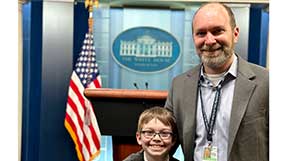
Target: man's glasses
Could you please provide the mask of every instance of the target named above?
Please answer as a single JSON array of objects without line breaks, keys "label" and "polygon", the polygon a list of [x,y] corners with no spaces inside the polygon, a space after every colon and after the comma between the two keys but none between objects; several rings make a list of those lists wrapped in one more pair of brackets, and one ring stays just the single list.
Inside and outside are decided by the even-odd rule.
[{"label": "man's glasses", "polygon": [[159,135],[160,138],[164,140],[166,140],[170,138],[173,134],[172,132],[157,132],[159,133],[152,131],[141,131],[141,132],[145,138],[150,139],[151,139],[157,135]]}]

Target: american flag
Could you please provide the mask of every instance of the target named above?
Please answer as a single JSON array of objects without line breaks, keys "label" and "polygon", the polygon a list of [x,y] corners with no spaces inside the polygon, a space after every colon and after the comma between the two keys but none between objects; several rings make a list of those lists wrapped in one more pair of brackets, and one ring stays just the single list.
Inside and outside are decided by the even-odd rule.
[{"label": "american flag", "polygon": [[86,33],[82,48],[74,68],[71,78],[68,93],[67,105],[66,106],[65,126],[68,131],[74,142],[78,158],[81,161],[90,161],[100,154],[100,139],[101,135],[93,109],[91,102],[84,96],[84,88],[101,88],[101,79],[99,73],[98,68],[95,57],[96,57],[95,50],[93,43],[93,33]]}]

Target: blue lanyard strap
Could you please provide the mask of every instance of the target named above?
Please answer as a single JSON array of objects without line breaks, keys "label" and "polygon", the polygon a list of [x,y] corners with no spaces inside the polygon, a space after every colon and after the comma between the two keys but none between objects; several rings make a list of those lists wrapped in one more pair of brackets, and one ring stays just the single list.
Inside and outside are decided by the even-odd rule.
[{"label": "blue lanyard strap", "polygon": [[207,138],[208,142],[212,142],[212,139],[213,131],[216,120],[217,111],[219,104],[221,92],[222,84],[223,81],[221,81],[217,87],[215,87],[216,92],[215,95],[214,102],[213,100],[212,110],[209,121],[208,121],[206,113],[204,109],[203,100],[202,94],[201,87],[202,86],[200,82],[199,83],[199,91],[201,103],[201,107],[202,111],[203,119],[207,133]]}]

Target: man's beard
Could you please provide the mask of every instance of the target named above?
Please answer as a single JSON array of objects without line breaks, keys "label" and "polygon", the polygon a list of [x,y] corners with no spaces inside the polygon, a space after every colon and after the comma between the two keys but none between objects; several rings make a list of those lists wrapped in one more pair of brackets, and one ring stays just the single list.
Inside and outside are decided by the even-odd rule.
[{"label": "man's beard", "polygon": [[205,45],[201,48],[201,52],[213,52],[218,51],[222,52],[220,54],[216,56],[212,55],[200,54],[200,56],[202,63],[210,68],[214,68],[216,69],[222,67],[229,59],[232,56],[233,52],[233,44],[231,48],[228,47],[223,45],[218,44],[214,46],[212,46],[210,47]]}]

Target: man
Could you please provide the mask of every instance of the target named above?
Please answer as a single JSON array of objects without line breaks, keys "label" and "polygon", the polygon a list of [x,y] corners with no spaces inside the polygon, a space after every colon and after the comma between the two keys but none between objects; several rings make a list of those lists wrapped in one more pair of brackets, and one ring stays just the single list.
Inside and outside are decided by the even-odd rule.
[{"label": "man", "polygon": [[239,37],[239,29],[236,25],[234,16],[230,8],[220,3],[207,3],[199,8],[193,17],[192,28],[193,38],[197,54],[199,55],[202,63],[194,68],[174,78],[171,88],[169,92],[165,107],[172,111],[176,119],[178,128],[179,140],[183,150],[184,156],[186,161],[206,161],[210,160],[223,161],[267,161],[269,156],[268,148],[269,144],[269,75],[267,70],[256,65],[247,62],[234,52],[234,46]]}]

